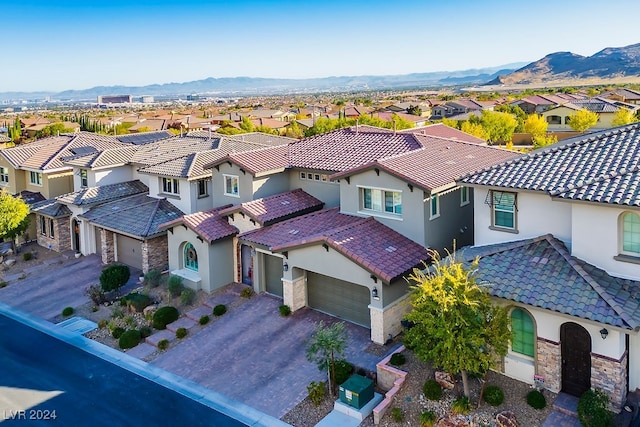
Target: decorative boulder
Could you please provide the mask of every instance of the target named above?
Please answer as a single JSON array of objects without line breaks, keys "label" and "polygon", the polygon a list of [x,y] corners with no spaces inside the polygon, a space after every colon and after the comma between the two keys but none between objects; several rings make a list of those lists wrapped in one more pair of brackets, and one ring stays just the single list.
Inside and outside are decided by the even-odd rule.
[{"label": "decorative boulder", "polygon": [[499,427],[518,427],[518,423],[515,414],[509,411],[504,411],[496,414],[496,425]]},{"label": "decorative boulder", "polygon": [[149,305],[143,309],[143,315],[146,316],[152,316],[156,311],[158,307],[156,306],[158,305]]},{"label": "decorative boulder", "polygon": [[438,421],[437,427],[470,427],[469,421],[465,417],[461,415],[452,414],[448,414]]},{"label": "decorative boulder", "polygon": [[449,373],[441,371],[436,371],[435,374],[435,379],[442,388],[449,390],[451,390],[455,388],[455,383],[452,375]]},{"label": "decorative boulder", "polygon": [[14,259],[8,259],[4,261],[4,264],[8,267],[10,267],[16,263],[16,260]]}]

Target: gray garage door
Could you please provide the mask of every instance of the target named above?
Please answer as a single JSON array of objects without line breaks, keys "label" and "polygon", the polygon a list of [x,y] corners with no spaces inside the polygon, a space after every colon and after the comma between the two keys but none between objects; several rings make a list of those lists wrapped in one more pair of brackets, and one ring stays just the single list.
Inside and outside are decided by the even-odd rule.
[{"label": "gray garage door", "polygon": [[117,235],[117,254],[118,262],[128,265],[137,269],[142,269],[142,260],[141,241],[121,235]]},{"label": "gray garage door", "polygon": [[370,302],[369,290],[365,287],[316,273],[311,272],[307,272],[308,302],[309,306],[316,309],[363,326],[370,328],[370,314],[368,306]]},{"label": "gray garage door", "polygon": [[283,285],[282,281],[283,267],[283,258],[264,254],[266,288],[266,292],[283,298]]}]

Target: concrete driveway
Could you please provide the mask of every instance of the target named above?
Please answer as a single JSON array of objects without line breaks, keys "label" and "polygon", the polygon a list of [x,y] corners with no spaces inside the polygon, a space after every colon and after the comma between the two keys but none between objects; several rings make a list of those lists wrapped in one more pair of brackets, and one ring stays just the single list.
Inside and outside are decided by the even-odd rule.
[{"label": "concrete driveway", "polygon": [[[306,397],[308,384],[312,381],[325,380],[326,374],[318,370],[316,365],[308,362],[305,353],[307,341],[313,333],[317,322],[333,323],[340,320],[309,309],[304,309],[286,318],[281,317],[278,310],[281,300],[267,295],[258,295],[158,357],[150,363],[168,371],[194,381],[207,388],[214,390],[275,417],[280,418]],[[375,370],[375,365],[381,358],[365,351],[371,343],[368,329],[345,322],[348,333],[348,348],[346,359],[360,367]]]}]

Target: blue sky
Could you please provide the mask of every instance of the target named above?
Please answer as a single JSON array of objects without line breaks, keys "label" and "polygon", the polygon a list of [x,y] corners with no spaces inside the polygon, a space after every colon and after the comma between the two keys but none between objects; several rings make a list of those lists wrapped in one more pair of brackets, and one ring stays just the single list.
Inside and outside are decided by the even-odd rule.
[{"label": "blue sky", "polygon": [[5,55],[0,67],[0,92],[83,89],[95,86],[130,85],[191,81],[211,77],[234,77],[238,76],[296,78],[336,76],[401,74],[489,67],[516,62],[531,62],[555,51],[569,51],[583,55],[591,55],[604,48],[640,43],[637,19],[640,14],[640,2],[632,0],[542,0],[538,1],[500,0],[462,0],[350,1],[322,0],[283,1],[107,0],[10,0],[3,2],[1,34]]}]

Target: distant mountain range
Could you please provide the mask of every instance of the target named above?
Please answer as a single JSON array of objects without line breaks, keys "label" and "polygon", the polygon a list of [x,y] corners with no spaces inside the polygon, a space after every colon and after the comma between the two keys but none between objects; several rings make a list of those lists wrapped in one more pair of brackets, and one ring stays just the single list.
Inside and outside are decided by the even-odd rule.
[{"label": "distant mountain range", "polygon": [[49,97],[53,100],[83,100],[96,101],[98,95],[120,95],[170,97],[198,94],[213,96],[234,96],[292,94],[397,89],[404,89],[448,86],[466,84],[479,84],[511,72],[527,63],[513,63],[497,67],[456,71],[449,71],[380,76],[346,76],[306,79],[287,79],[240,77],[228,78],[212,78],[182,83],[155,84],[144,86],[101,86],[80,90],[69,90],[61,92],[12,92],[0,93],[0,100],[33,99],[42,99]]},{"label": "distant mountain range", "polygon": [[581,80],[587,82],[592,82],[596,80],[622,80],[636,77],[640,82],[640,43],[618,48],[606,48],[595,54],[587,57],[568,52],[559,52],[550,54],[515,71],[508,74],[500,76],[486,84],[493,85],[551,84],[556,83],[564,84]]}]

